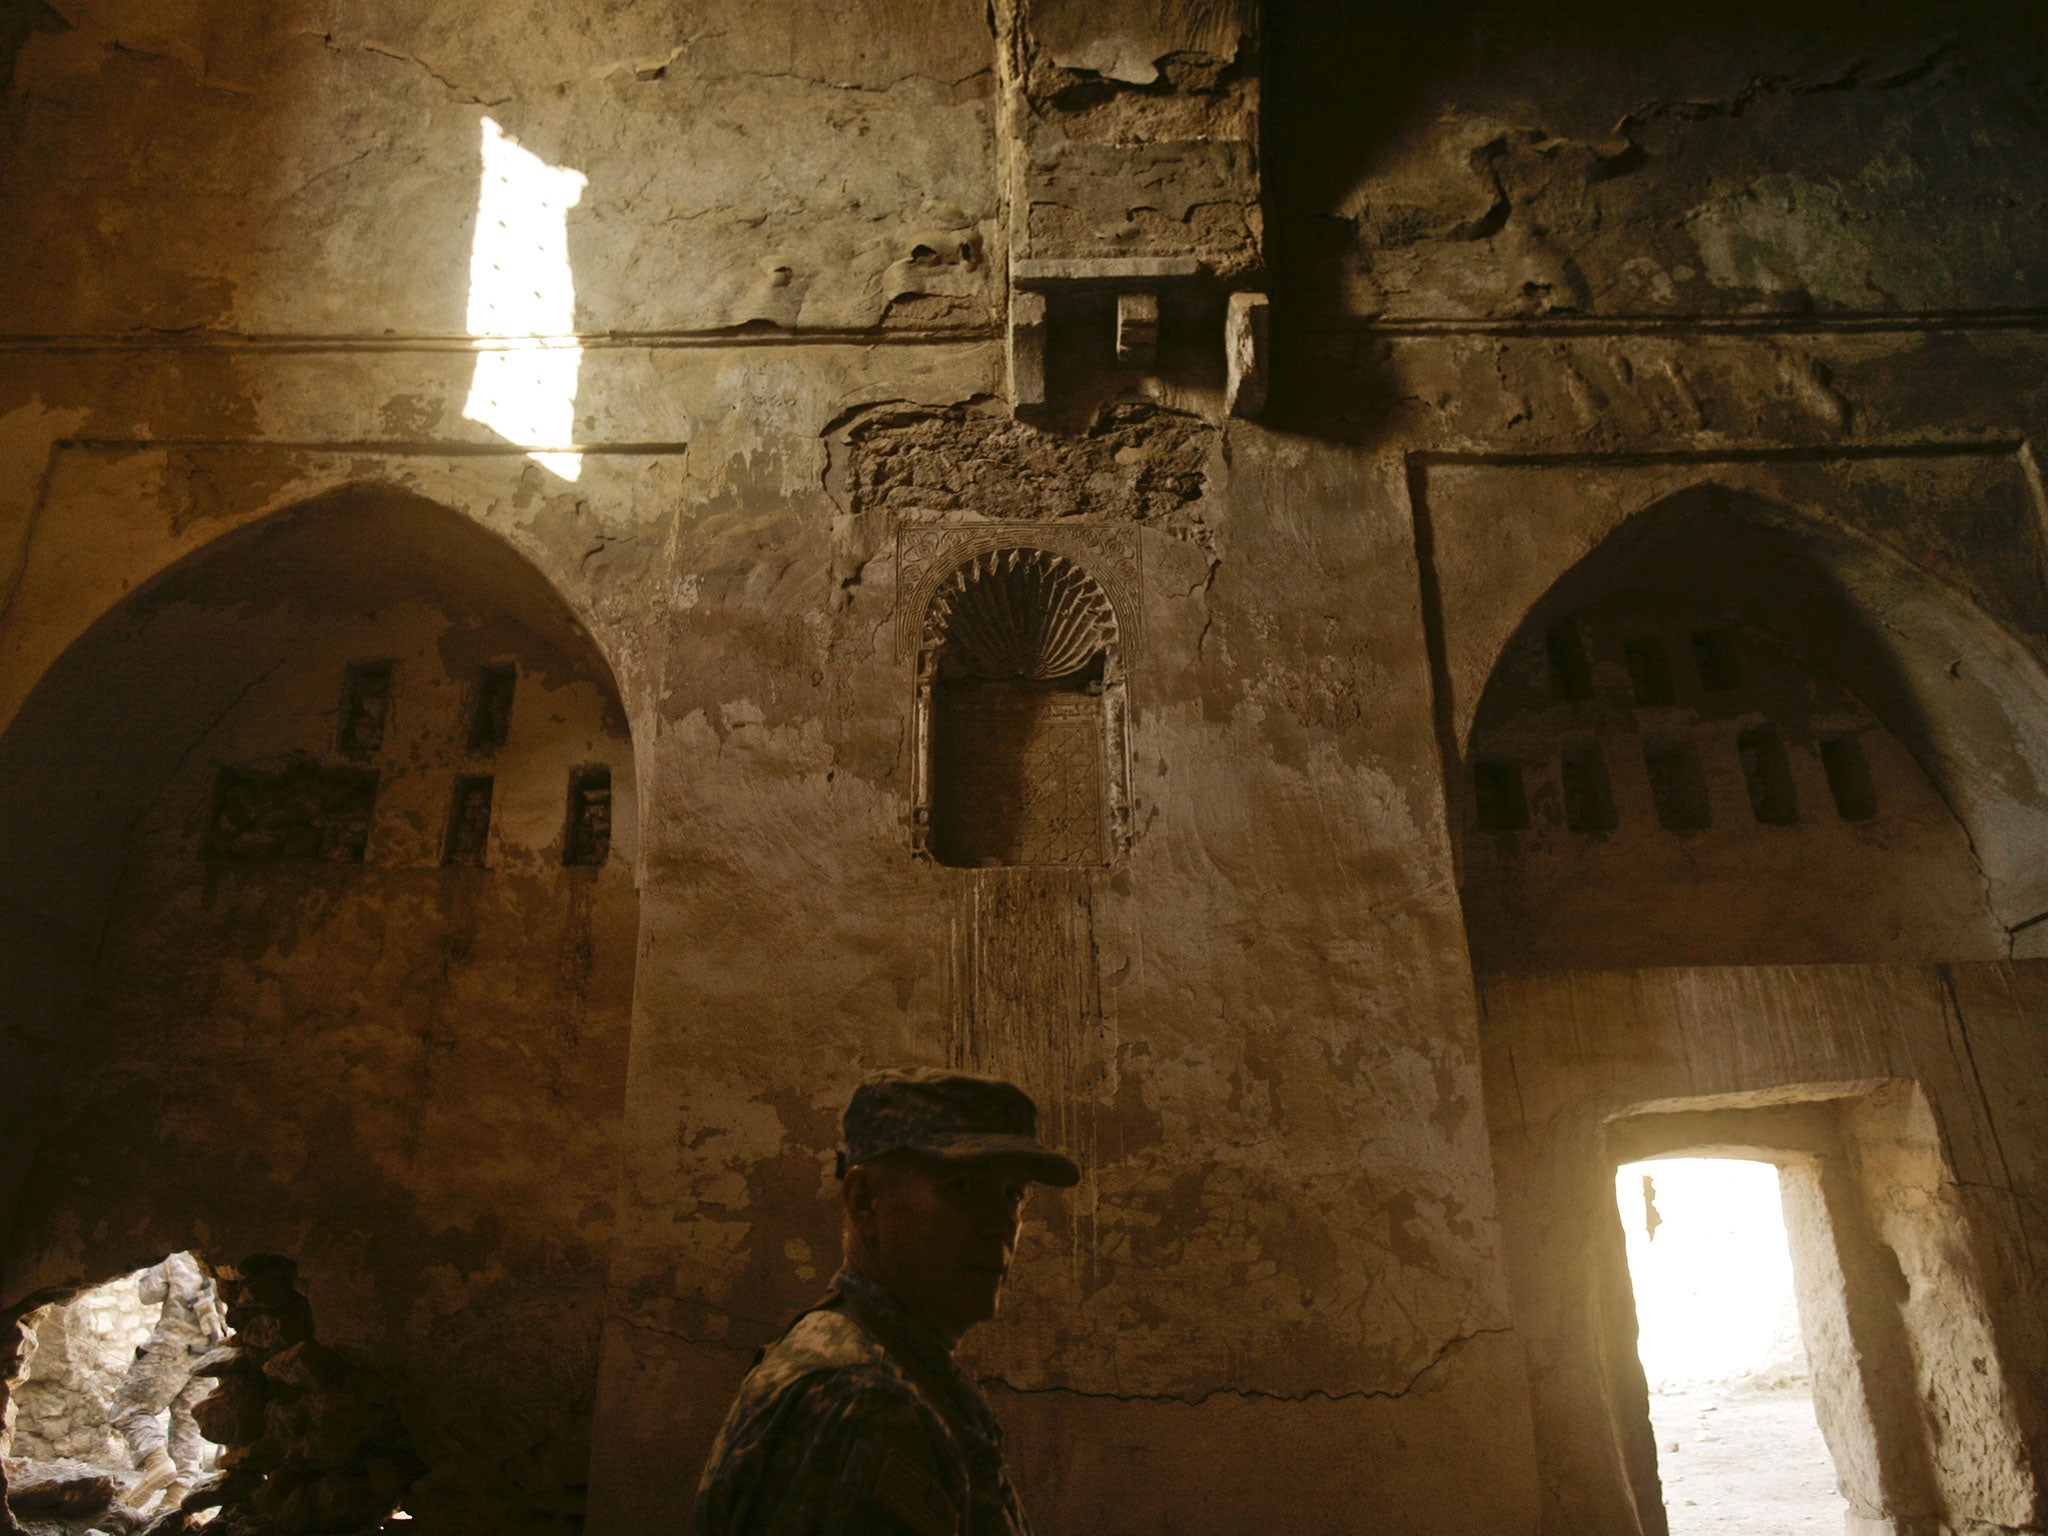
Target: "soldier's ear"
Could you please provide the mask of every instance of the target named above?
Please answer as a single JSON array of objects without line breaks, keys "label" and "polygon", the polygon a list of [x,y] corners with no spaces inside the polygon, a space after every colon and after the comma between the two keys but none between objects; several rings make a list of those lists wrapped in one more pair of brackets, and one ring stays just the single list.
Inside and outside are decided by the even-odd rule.
[{"label": "soldier's ear", "polygon": [[868,1235],[875,1223],[874,1205],[879,1183],[872,1168],[864,1163],[849,1167],[842,1181],[842,1204],[848,1220],[864,1235]]}]

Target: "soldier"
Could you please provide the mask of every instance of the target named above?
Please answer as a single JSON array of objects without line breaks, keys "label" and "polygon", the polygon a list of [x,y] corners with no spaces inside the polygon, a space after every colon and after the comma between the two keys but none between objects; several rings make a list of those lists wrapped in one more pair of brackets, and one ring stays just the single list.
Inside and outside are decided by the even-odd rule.
[{"label": "soldier", "polygon": [[[141,1509],[162,1489],[178,1485],[169,1502],[175,1504],[203,1472],[206,1444],[195,1423],[192,1407],[212,1390],[212,1380],[193,1376],[193,1367],[227,1332],[212,1280],[188,1253],[174,1253],[142,1276],[139,1293],[144,1303],[162,1302],[160,1317],[148,1340],[139,1347],[119,1389],[112,1422],[128,1442],[134,1463],[144,1475],[124,1496],[129,1506]],[[168,1433],[160,1418],[168,1410]]]},{"label": "soldier", "polygon": [[1080,1180],[1077,1165],[1036,1140],[1037,1107],[1021,1089],[999,1079],[926,1069],[894,1069],[873,1074],[857,1088],[844,1116],[841,1158],[844,1263],[829,1292],[759,1356],[727,1416],[699,1486],[695,1536],[1029,1536],[1030,1528],[1004,1467],[1002,1432],[981,1392],[954,1362],[951,1350],[969,1327],[993,1317],[1014,1252],[1023,1198],[1032,1180],[1067,1189]]}]

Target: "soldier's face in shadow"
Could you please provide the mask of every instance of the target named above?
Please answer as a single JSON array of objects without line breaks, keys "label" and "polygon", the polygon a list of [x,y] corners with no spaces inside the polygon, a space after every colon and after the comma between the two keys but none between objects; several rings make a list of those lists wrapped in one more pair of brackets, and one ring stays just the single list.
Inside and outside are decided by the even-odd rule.
[{"label": "soldier's face in shadow", "polygon": [[843,1192],[849,1228],[849,1263],[890,1290],[951,1344],[973,1324],[993,1318],[1014,1253],[1029,1176],[1024,1160],[1005,1157],[951,1162],[904,1151],[848,1170]]}]

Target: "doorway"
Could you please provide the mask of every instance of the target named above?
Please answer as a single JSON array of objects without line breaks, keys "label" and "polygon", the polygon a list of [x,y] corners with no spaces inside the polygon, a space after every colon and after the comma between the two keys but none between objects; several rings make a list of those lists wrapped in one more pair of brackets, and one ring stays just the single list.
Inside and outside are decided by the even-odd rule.
[{"label": "doorway", "polygon": [[1778,1169],[1768,1162],[1722,1157],[1674,1157],[1620,1165],[1614,1178],[1637,1320],[1637,1349],[1643,1368],[1670,1536],[1837,1536],[1849,1510],[1814,1409],[1813,1383],[1801,1330]]}]

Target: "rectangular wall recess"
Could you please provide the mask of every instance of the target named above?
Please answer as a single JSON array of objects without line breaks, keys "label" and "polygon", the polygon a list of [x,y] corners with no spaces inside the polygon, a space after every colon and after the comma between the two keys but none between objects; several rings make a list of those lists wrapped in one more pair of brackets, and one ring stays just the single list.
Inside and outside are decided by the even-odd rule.
[{"label": "rectangular wall recess", "polygon": [[504,745],[508,737],[517,678],[517,669],[513,664],[485,665],[481,670],[474,699],[468,735],[468,750],[473,754],[487,754]]},{"label": "rectangular wall recess", "polygon": [[1782,737],[1775,726],[1768,723],[1740,731],[1736,740],[1754,818],[1759,824],[1789,826],[1798,822],[1796,791]]},{"label": "rectangular wall recess", "polygon": [[1841,819],[1849,821],[1869,820],[1877,814],[1877,801],[1867,758],[1859,742],[1853,737],[1844,736],[1821,743],[1821,756],[1832,796]]},{"label": "rectangular wall recess", "polygon": [[1638,705],[1665,706],[1675,704],[1677,700],[1676,685],[1668,651],[1661,640],[1648,636],[1625,641],[1624,660],[1630,676],[1634,700]]},{"label": "rectangular wall recess", "polygon": [[361,757],[373,754],[382,747],[389,719],[394,664],[387,660],[352,664],[345,669],[343,694],[336,734],[336,749],[345,755]]},{"label": "rectangular wall recess", "polygon": [[485,867],[495,780],[489,775],[460,775],[455,781],[444,842],[443,864],[449,867]]},{"label": "rectangular wall recess", "polygon": [[1644,760],[1660,825],[1671,831],[1701,830],[1711,825],[1711,810],[1705,778],[1697,753],[1689,740],[1644,744]]},{"label": "rectangular wall recess", "polygon": [[610,767],[599,765],[574,768],[570,774],[563,863],[569,866],[596,867],[605,863],[610,850],[612,822],[612,788]]},{"label": "rectangular wall recess", "polygon": [[1576,623],[1568,620],[1550,628],[1545,643],[1553,696],[1565,700],[1587,700],[1593,697],[1592,671],[1583,639]]},{"label": "rectangular wall recess", "polygon": [[1567,827],[1575,832],[1611,832],[1619,825],[1607,765],[1596,741],[1566,743],[1561,752],[1561,774]]}]

